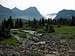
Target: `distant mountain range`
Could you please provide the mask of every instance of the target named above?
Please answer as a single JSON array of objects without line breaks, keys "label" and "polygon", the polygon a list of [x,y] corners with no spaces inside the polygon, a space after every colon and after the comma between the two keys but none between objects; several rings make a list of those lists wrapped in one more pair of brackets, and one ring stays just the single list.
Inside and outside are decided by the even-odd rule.
[{"label": "distant mountain range", "polygon": [[13,14],[11,10],[2,6],[1,4],[0,7],[0,16],[12,16]]},{"label": "distant mountain range", "polygon": [[[34,18],[38,20],[43,17],[37,9],[36,7],[30,7],[25,10],[21,10],[15,7],[16,8],[11,9],[4,7],[1,5],[0,6],[0,21],[4,19],[3,18],[9,19],[7,18],[10,16],[11,16],[15,18],[20,18],[28,20],[30,20],[34,19]],[[54,13],[46,15],[48,19],[48,17],[49,17],[53,19],[53,18],[56,19],[62,18],[67,19],[69,19],[73,16],[75,16],[75,11],[73,10],[66,10],[64,9],[58,12],[59,13]]]},{"label": "distant mountain range", "polygon": [[66,9],[62,10],[57,13],[55,18],[53,19],[61,19],[59,18],[67,19],[71,19],[73,15],[74,17],[75,15],[75,10],[64,10]]},{"label": "distant mountain range", "polygon": [[0,18],[7,17],[11,16],[17,18],[27,19],[28,21],[28,19],[32,20],[34,18],[38,20],[43,17],[37,9],[36,7],[31,7],[25,10],[20,10],[17,8],[10,9],[2,6],[1,4],[0,7]]}]

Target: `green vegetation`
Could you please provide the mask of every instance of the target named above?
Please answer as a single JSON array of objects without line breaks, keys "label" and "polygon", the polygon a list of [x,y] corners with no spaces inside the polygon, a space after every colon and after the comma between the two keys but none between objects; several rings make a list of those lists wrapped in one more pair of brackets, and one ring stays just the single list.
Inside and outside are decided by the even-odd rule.
[{"label": "green vegetation", "polygon": [[58,33],[75,33],[75,26],[63,26],[59,27],[55,27],[55,32]]},{"label": "green vegetation", "polygon": [[[28,38],[32,35],[23,31],[20,30],[30,30],[42,33],[51,33],[49,34],[54,33],[56,33],[53,35],[58,34],[62,35],[61,36],[61,39],[73,39],[75,36],[75,17],[71,17],[73,18],[70,20],[63,19],[61,18],[56,20],[54,19],[55,20],[50,19],[46,19],[42,18],[40,20],[36,20],[35,18],[31,21],[29,20],[25,22],[22,21],[22,19],[16,19],[14,22],[13,20],[11,16],[10,16],[8,20],[4,20],[1,25],[0,34],[0,41],[1,39],[0,44],[5,44],[12,45],[16,46],[17,45],[16,41],[17,41],[15,38],[10,36],[10,30],[14,28],[20,29],[19,30],[12,32],[11,33],[18,36],[18,37],[27,38],[28,35]],[[64,35],[66,36],[63,36]],[[68,37],[69,36],[71,37]]]},{"label": "green vegetation", "polygon": [[[75,33],[75,26],[71,26],[61,25],[61,27],[56,27],[58,26],[54,25],[55,33]],[[39,32],[46,32],[47,34],[47,31],[45,31],[45,27],[39,27],[41,28],[37,28],[36,31]],[[53,33],[54,33],[54,32],[53,31]]]},{"label": "green vegetation", "polygon": [[17,46],[16,40],[17,41],[15,38],[11,37],[11,38],[1,40],[0,43],[1,44],[8,45]]},{"label": "green vegetation", "polygon": [[43,26],[39,27],[35,30],[40,33],[43,32],[43,33],[46,32],[45,29],[45,27]]}]

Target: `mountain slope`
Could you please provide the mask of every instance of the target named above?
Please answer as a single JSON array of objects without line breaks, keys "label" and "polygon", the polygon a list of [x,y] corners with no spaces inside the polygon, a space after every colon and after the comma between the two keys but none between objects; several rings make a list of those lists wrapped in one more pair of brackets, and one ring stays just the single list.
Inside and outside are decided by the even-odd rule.
[{"label": "mountain slope", "polygon": [[17,8],[10,9],[6,8],[1,5],[0,6],[0,18],[3,17],[11,16],[17,18],[28,19],[26,20],[30,19],[30,20],[34,19],[34,18],[38,20],[43,17],[37,9],[38,8],[32,7],[31,7],[25,10],[20,10]]},{"label": "mountain slope", "polygon": [[38,8],[32,7],[29,8],[25,10],[24,11],[24,15],[28,17],[33,18],[39,19],[43,17],[37,9]]},{"label": "mountain slope", "polygon": [[54,19],[54,17],[55,17],[57,13],[50,13],[52,14],[47,14],[46,17],[49,18]]},{"label": "mountain slope", "polygon": [[66,19],[71,19],[72,16],[75,16],[75,11],[73,10],[64,10],[66,9],[62,10],[58,12],[56,17],[54,18],[57,19],[63,18]]},{"label": "mountain slope", "polygon": [[0,7],[0,16],[12,16],[13,14],[11,10],[2,6],[1,4]]},{"label": "mountain slope", "polygon": [[15,8],[12,9],[13,14],[15,14],[15,16],[23,16],[23,11],[22,11],[15,7]]},{"label": "mountain slope", "polygon": [[15,15],[17,17],[28,19],[32,20],[32,19],[36,18],[34,19],[40,20],[38,19],[42,18],[42,16],[38,10],[36,10],[38,9],[34,7],[30,7],[25,10],[20,10],[16,8],[13,8],[12,11]]}]

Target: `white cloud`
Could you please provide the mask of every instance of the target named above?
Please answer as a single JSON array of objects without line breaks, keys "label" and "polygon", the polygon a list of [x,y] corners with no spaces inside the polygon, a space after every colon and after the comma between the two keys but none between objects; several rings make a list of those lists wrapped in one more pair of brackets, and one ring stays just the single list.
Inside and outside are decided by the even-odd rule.
[{"label": "white cloud", "polygon": [[0,3],[4,6],[9,8],[13,8],[16,7],[23,10],[24,9],[29,8],[27,7],[33,6],[37,7],[39,11],[43,14],[45,14],[49,13],[47,14],[51,13],[55,13],[59,11],[59,10],[66,9],[74,9],[75,11],[75,0],[0,0]]},{"label": "white cloud", "polygon": [[15,3],[16,5],[15,0],[10,0],[12,1],[8,0],[0,0],[0,3],[4,6],[10,8],[11,8],[15,7]]}]

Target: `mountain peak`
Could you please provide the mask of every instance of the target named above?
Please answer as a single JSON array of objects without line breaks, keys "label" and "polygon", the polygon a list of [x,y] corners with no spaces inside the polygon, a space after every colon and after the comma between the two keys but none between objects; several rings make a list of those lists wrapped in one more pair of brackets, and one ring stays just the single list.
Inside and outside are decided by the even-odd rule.
[{"label": "mountain peak", "polygon": [[4,7],[1,5],[0,3],[0,7]]},{"label": "mountain peak", "polygon": [[3,16],[1,15],[6,16],[4,15],[9,16],[11,16],[9,15],[14,16],[18,18],[23,18],[30,19],[33,20],[31,19],[36,18],[38,21],[41,17],[42,19],[42,16],[39,11],[38,11],[36,7],[30,7],[25,10],[21,10],[15,7],[13,9],[9,9],[5,7],[1,6],[0,9],[0,15]]},{"label": "mountain peak", "polygon": [[35,7],[30,7],[28,8],[37,9],[36,7]]},{"label": "mountain peak", "polygon": [[1,8],[3,6],[1,5],[0,5]]},{"label": "mountain peak", "polygon": [[43,17],[40,13],[36,7],[31,7],[27,8],[24,12],[24,14],[28,15],[29,17],[38,19],[38,20]]},{"label": "mountain peak", "polygon": [[35,7],[30,7],[25,10],[37,10],[37,8]]},{"label": "mountain peak", "polygon": [[15,6],[13,9],[17,9]]},{"label": "mountain peak", "polygon": [[30,8],[37,8],[35,7],[31,7],[33,6],[29,7]]},{"label": "mountain peak", "polygon": [[19,9],[16,7],[15,7],[11,10],[21,10]]},{"label": "mountain peak", "polygon": [[68,10],[64,9],[58,12],[56,17],[54,18],[57,19],[64,18],[65,19],[69,19],[70,17],[70,20],[72,16],[75,16],[75,10]]},{"label": "mountain peak", "polygon": [[0,5],[0,8],[6,8],[4,6]]},{"label": "mountain peak", "polygon": [[70,10],[64,9],[60,11],[58,12],[75,12],[75,10]]}]

